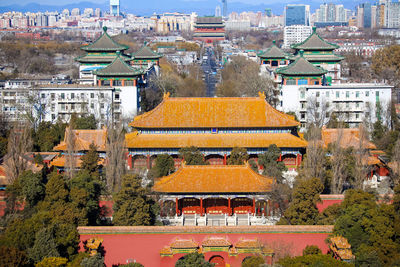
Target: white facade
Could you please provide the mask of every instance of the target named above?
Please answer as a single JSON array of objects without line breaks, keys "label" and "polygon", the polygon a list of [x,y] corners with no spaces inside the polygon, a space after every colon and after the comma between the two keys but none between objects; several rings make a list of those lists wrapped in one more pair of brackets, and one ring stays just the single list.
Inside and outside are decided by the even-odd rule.
[{"label": "white facade", "polygon": [[284,41],[283,48],[290,48],[291,45],[302,42],[303,41],[309,37],[312,33],[312,26],[294,25],[292,26],[288,26],[284,27]]},{"label": "white facade", "polygon": [[[387,112],[387,106],[391,101],[391,93],[393,86],[378,84],[336,84],[331,86],[309,85],[281,85],[280,102],[277,108],[285,112],[294,111],[300,122],[303,131],[308,123],[317,123],[321,126],[327,123],[332,113],[335,113],[338,119],[348,123],[350,127],[356,127],[361,123],[365,121],[372,123],[376,121],[379,115],[383,121],[387,116],[383,113]],[[376,107],[380,106],[381,110]]]},{"label": "white facade", "polygon": [[68,122],[72,114],[93,114],[101,127],[112,120],[117,121],[121,121],[125,118],[132,118],[137,114],[139,102],[138,95],[138,90],[136,86],[115,87],[105,86],[70,85],[51,85],[41,86],[35,89],[25,87],[2,89],[0,95],[0,106],[3,116],[13,122],[27,120],[32,120],[36,122],[43,121],[49,121],[53,122],[59,119],[64,122]]}]

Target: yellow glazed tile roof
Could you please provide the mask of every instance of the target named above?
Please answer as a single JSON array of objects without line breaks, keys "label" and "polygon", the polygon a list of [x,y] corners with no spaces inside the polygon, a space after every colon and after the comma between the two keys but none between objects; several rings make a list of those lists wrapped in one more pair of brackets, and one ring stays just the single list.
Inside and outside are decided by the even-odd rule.
[{"label": "yellow glazed tile roof", "polygon": [[256,239],[240,239],[235,245],[236,248],[257,248],[261,247],[261,246],[260,242]]},{"label": "yellow glazed tile roof", "polygon": [[126,134],[126,146],[130,148],[179,148],[193,146],[201,148],[215,148],[219,147],[223,148],[242,147],[248,148],[267,147],[271,144],[275,144],[279,147],[296,148],[302,148],[307,146],[307,142],[289,133],[259,133],[251,134],[247,133],[229,134],[139,134],[136,132]]},{"label": "yellow glazed tile roof", "polygon": [[138,128],[213,128],[256,127],[289,127],[298,126],[299,122],[295,121],[293,117],[283,113],[275,109],[266,102],[265,95],[260,93],[260,97],[217,97],[209,98],[205,97],[195,98],[173,98],[166,94],[163,100],[155,109],[134,118],[134,121],[130,123],[130,126]]},{"label": "yellow glazed tile roof", "polygon": [[197,248],[199,247],[198,243],[191,239],[186,240],[184,239],[177,239],[169,246],[172,248]]},{"label": "yellow glazed tile roof", "polygon": [[340,249],[350,249],[351,247],[351,246],[348,242],[348,241],[345,237],[339,236],[335,236],[330,238],[331,243],[336,247]]},{"label": "yellow glazed tile roof", "polygon": [[[105,151],[107,132],[105,128],[98,130],[73,130],[75,137],[75,151],[88,151],[91,143],[93,142],[97,147],[97,151]],[[61,141],[60,144],[54,147],[53,150],[58,151],[67,151],[67,144],[66,142],[68,127],[65,131],[64,141]]]},{"label": "yellow glazed tile roof", "polygon": [[[66,158],[63,156],[59,156],[61,157],[57,157],[53,160],[52,160],[50,164],[53,166],[58,167],[64,167],[66,162]],[[74,157],[75,162],[74,163],[74,167],[75,165],[78,169],[81,165],[81,161],[80,157]],[[101,158],[98,163],[98,165],[104,165],[105,162],[104,159]]]},{"label": "yellow glazed tile roof", "polygon": [[226,238],[220,237],[210,237],[208,238],[202,242],[202,246],[213,247],[229,247],[232,245]]},{"label": "yellow glazed tile roof", "polygon": [[168,176],[158,179],[152,189],[157,192],[170,193],[230,193],[234,192],[238,193],[261,192],[266,192],[271,190],[273,179],[268,177],[262,176],[255,172],[247,165],[216,165],[194,166],[184,165],[176,172]]},{"label": "yellow glazed tile roof", "polygon": [[[360,131],[358,128],[334,129],[328,129],[324,127],[323,127],[321,132],[323,143],[324,141],[324,146],[326,147],[331,143],[337,142],[338,136],[341,134],[340,146],[344,148],[351,147],[352,147],[356,148],[360,146],[360,141],[359,137],[360,135]],[[363,142],[363,146],[368,149],[376,149],[376,147],[373,143],[368,140],[364,140]]]}]

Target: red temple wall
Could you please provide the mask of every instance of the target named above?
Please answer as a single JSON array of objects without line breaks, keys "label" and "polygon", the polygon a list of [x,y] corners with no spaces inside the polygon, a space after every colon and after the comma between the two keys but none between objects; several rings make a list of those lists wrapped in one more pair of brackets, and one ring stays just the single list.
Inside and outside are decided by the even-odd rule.
[{"label": "red temple wall", "polygon": [[[160,257],[160,251],[163,247],[168,246],[176,239],[192,239],[201,245],[203,241],[210,237],[223,237],[230,241],[233,245],[241,239],[257,239],[265,246],[273,249],[276,254],[296,256],[301,255],[304,248],[308,245],[317,245],[326,254],[328,250],[328,245],[324,242],[332,230],[332,226],[289,226],[284,227],[280,226],[250,227],[230,227],[230,229],[238,229],[242,228],[244,232],[224,233],[229,227],[179,227],[168,227],[148,227],[147,229],[155,228],[153,233],[144,233],[132,231],[112,233],[112,230],[102,231],[98,234],[89,234],[81,233],[80,238],[82,242],[87,240],[92,237],[98,237],[103,239],[103,245],[105,252],[105,262],[108,267],[114,264],[123,264],[135,260],[145,266],[161,266],[165,267],[174,266],[177,260],[186,254],[176,254],[172,257]],[[243,259],[252,254],[240,254],[235,257],[229,257],[228,252],[206,252],[205,257],[207,261],[214,255],[219,255],[223,257],[226,263],[233,267],[240,267]],[[172,231],[181,231],[181,233],[167,233]],[[199,228],[203,228],[206,233],[199,231]],[[292,229],[288,230],[279,231],[280,229]],[[267,230],[264,231],[258,231],[263,228]],[[84,227],[87,229],[96,227]],[[249,231],[258,232],[253,234]]]}]

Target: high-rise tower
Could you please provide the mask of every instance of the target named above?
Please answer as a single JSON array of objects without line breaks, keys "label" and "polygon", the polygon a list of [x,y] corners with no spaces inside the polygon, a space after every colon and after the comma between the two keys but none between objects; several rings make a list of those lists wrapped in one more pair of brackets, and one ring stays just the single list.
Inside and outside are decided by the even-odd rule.
[{"label": "high-rise tower", "polygon": [[110,0],[110,15],[115,16],[119,16],[120,14],[120,1],[118,0]]},{"label": "high-rise tower", "polygon": [[225,17],[226,19],[227,15],[227,0],[222,0],[223,8],[223,17]]}]

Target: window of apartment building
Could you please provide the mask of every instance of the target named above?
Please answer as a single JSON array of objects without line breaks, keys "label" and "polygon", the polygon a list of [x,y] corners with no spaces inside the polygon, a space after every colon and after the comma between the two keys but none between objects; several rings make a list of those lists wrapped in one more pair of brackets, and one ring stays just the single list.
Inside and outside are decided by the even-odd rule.
[{"label": "window of apartment building", "polygon": [[71,110],[75,110],[75,104],[73,102],[71,105]]},{"label": "window of apartment building", "polygon": [[338,91],[336,91],[336,98],[339,98],[340,96],[340,92]]},{"label": "window of apartment building", "polygon": [[51,100],[55,100],[55,93],[51,93]]},{"label": "window of apartment building", "polygon": [[119,120],[120,116],[119,114],[115,114],[114,116],[116,120]]},{"label": "window of apartment building", "polygon": [[305,119],[305,115],[306,115],[304,112],[300,114],[301,119],[304,120]]},{"label": "window of apartment building", "polygon": [[360,107],[360,103],[358,101],[356,104],[356,108],[359,108]]},{"label": "window of apartment building", "polygon": [[42,100],[43,99],[45,98],[45,94],[43,92],[41,95]]},{"label": "window of apartment building", "polygon": [[366,97],[369,97],[369,91],[366,91],[365,93]]},{"label": "window of apartment building", "polygon": [[101,103],[100,105],[100,109],[101,107],[103,110],[104,106],[104,103]]},{"label": "window of apartment building", "polygon": [[359,97],[360,92],[358,91],[356,91],[356,98],[360,98]]},{"label": "window of apartment building", "polygon": [[346,108],[349,108],[350,107],[350,103],[348,102],[346,102]]},{"label": "window of apartment building", "polygon": [[52,114],[51,116],[53,121],[54,120],[55,120],[56,117],[55,114]]},{"label": "window of apartment building", "polygon": [[316,102],[316,107],[319,108],[320,106],[320,102]]},{"label": "window of apartment building", "polygon": [[320,92],[316,92],[316,97],[320,97]]},{"label": "window of apartment building", "polygon": [[71,99],[74,99],[75,98],[75,94],[73,93],[71,93]]},{"label": "window of apartment building", "polygon": [[51,104],[51,111],[54,112],[55,110],[55,104],[53,104],[55,103]]},{"label": "window of apartment building", "polygon": [[359,119],[359,114],[357,112],[355,115],[356,119]]},{"label": "window of apartment building", "polygon": [[104,93],[100,93],[100,98],[103,99],[104,97]]},{"label": "window of apartment building", "polygon": [[328,99],[329,97],[329,91],[326,91],[325,94]]},{"label": "window of apartment building", "polygon": [[350,92],[348,91],[346,91],[346,98],[349,98],[350,94]]},{"label": "window of apartment building", "polygon": [[[300,97],[301,99],[305,99],[305,92],[303,89],[300,93]],[[282,92],[281,91],[281,93],[282,93]]]},{"label": "window of apartment building", "polygon": [[90,106],[91,109],[94,109],[94,103],[91,103]]},{"label": "window of apartment building", "polygon": [[90,96],[92,98],[94,98],[94,93],[91,93]]},{"label": "window of apartment building", "polygon": [[61,93],[61,99],[65,99],[65,93]]},{"label": "window of apartment building", "polygon": [[306,103],[302,102],[301,104],[301,108],[304,109],[305,109]]},{"label": "window of apartment building", "polygon": [[84,97],[84,93],[81,93],[80,97],[83,99]]},{"label": "window of apartment building", "polygon": [[115,99],[119,99],[120,97],[119,93],[116,93],[115,95]]},{"label": "window of apartment building", "polygon": [[65,104],[61,104],[61,110],[64,111],[65,109]]}]

